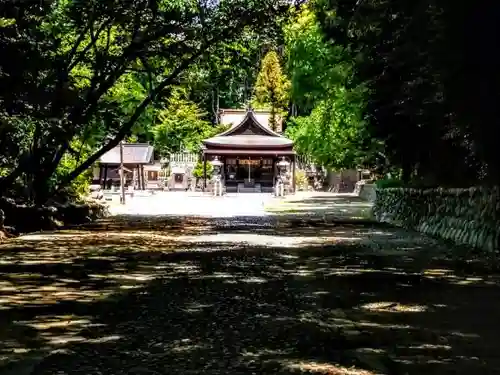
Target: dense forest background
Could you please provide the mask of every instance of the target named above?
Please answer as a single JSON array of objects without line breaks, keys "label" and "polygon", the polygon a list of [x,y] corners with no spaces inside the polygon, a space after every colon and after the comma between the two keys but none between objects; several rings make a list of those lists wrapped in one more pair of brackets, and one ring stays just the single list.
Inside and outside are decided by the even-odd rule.
[{"label": "dense forest background", "polygon": [[90,165],[122,140],[152,142],[162,155],[185,150],[196,152],[202,139],[220,132],[219,108],[263,107],[285,117],[286,135],[294,139],[298,151],[326,168],[341,169],[364,166],[399,178],[406,184],[433,186],[468,186],[500,183],[500,160],[496,151],[498,114],[499,62],[493,48],[500,27],[496,21],[500,5],[482,2],[453,3],[449,0],[433,0],[405,2],[390,0],[321,0],[293,3],[283,0],[249,0],[197,1],[137,0],[132,3],[116,0],[56,0],[37,2],[2,1],[0,7],[0,193],[39,203],[62,192],[82,192],[86,187]]}]

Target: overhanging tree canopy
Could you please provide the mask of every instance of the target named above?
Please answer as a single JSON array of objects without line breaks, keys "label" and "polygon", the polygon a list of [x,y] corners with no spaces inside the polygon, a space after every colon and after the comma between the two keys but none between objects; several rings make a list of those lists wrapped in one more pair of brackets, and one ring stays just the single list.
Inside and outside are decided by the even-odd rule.
[{"label": "overhanging tree canopy", "polygon": [[[0,178],[0,190],[8,189],[21,175],[29,176],[39,201],[45,199],[49,193],[47,181],[53,177],[58,166],[68,154],[78,158],[75,168],[55,181],[56,186],[63,187],[88,168],[103,154],[117,145],[131,130],[139,119],[147,114],[148,107],[159,97],[166,94],[182,73],[200,57],[209,53],[221,43],[236,40],[248,27],[263,30],[288,9],[289,3],[285,1],[257,0],[226,0],[215,2],[137,0],[133,5],[119,1],[62,1],[41,2],[36,6],[27,2],[13,3],[2,8],[1,18],[9,21],[2,22],[1,35],[5,50],[18,50],[17,54],[2,55],[2,86],[12,77],[29,76],[30,79],[16,81],[17,85],[11,85],[11,94],[2,98],[2,105],[8,112],[2,117],[5,122],[23,121],[29,129],[27,144],[9,164],[3,164],[4,176]],[[130,99],[130,105],[124,114],[116,115],[116,95],[129,73],[144,77],[143,91]],[[85,147],[81,142],[89,132],[93,135],[92,144],[101,146],[84,158],[78,156]],[[20,61],[28,54],[34,59],[45,64],[27,66]],[[99,136],[96,127],[106,128]]]}]

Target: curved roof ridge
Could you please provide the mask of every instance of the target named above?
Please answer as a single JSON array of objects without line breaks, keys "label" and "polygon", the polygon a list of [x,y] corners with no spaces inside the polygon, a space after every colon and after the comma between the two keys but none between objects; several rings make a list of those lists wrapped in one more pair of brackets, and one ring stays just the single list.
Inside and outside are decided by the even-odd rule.
[{"label": "curved roof ridge", "polygon": [[217,135],[218,137],[221,136],[228,136],[235,132],[243,126],[248,120],[252,120],[254,123],[256,125],[266,133],[270,136],[275,137],[281,137],[286,138],[281,135],[264,126],[259,122],[254,114],[254,113],[253,109],[248,109],[246,114],[242,121],[236,126],[231,128],[224,132]]}]

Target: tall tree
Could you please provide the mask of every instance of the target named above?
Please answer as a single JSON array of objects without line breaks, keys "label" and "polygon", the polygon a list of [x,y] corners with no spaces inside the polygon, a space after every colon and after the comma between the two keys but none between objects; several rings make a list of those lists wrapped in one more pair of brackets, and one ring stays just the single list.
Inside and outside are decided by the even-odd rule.
[{"label": "tall tree", "polygon": [[315,162],[329,168],[338,169],[352,168],[367,162],[378,146],[368,138],[364,112],[366,91],[365,86],[353,82],[353,68],[354,62],[349,53],[343,46],[333,44],[325,40],[315,15],[308,5],[304,5],[293,17],[285,28],[287,67],[291,80],[291,100],[297,106],[299,116],[291,118],[287,127],[287,135],[295,141],[295,146],[300,153],[307,155]]},{"label": "tall tree", "polygon": [[154,136],[154,142],[155,148],[160,154],[165,155],[173,153],[186,151],[193,152],[199,152],[202,140],[210,137],[225,130],[225,127],[218,126],[214,126],[209,122],[203,119],[204,115],[196,104],[187,98],[186,90],[181,88],[176,88],[168,99],[166,107],[158,112],[157,119],[157,123],[151,130]]},{"label": "tall tree", "polygon": [[269,123],[272,130],[277,130],[278,116],[283,116],[286,107],[288,103],[290,83],[285,74],[283,74],[278,55],[275,51],[269,51],[264,57],[262,61],[261,69],[258,75],[255,87],[255,98],[258,106],[269,106],[271,111]]},{"label": "tall tree", "polygon": [[500,33],[499,24],[493,21],[500,13],[500,5],[484,1],[459,3],[448,0],[417,1],[411,2],[368,0],[360,1],[316,0],[320,24],[330,40],[347,48],[356,59],[355,71],[358,79],[369,84],[369,95],[366,112],[369,119],[371,135],[385,143],[385,153],[392,163],[402,168],[404,179],[416,178],[430,183],[456,186],[483,183],[500,184],[500,160],[497,156],[495,136],[500,115],[496,103],[500,97],[498,69],[499,56],[490,55],[490,47]]},{"label": "tall tree", "polygon": [[[146,115],[148,110],[160,97],[168,95],[170,87],[179,83],[182,74],[200,58],[216,50],[221,43],[231,43],[237,40],[246,28],[263,28],[290,7],[287,1],[257,0],[225,0],[218,2],[143,0],[136,1],[133,7],[119,1],[62,1],[41,2],[36,6],[29,2],[13,2],[1,9],[2,26],[0,36],[6,43],[1,48],[13,50],[22,45],[21,53],[1,54],[0,72],[9,72],[0,76],[2,89],[8,81],[13,93],[2,98],[1,106],[8,109],[7,120],[11,121],[13,116],[31,122],[32,128],[26,133],[30,138],[29,144],[16,161],[0,178],[0,191],[4,191],[23,176],[31,176],[37,189],[36,200],[43,201],[51,193],[47,181],[52,180],[64,156],[73,153],[72,144],[101,123],[106,131],[94,133],[94,144],[100,146],[76,164],[75,168],[55,181],[54,186],[63,187],[87,169],[103,155],[131,133],[138,121]],[[118,87],[126,85],[131,74],[142,79],[143,87],[134,91],[139,95],[129,98],[126,110],[120,103]],[[25,55],[36,56],[29,50],[37,48],[36,53],[43,65],[32,64],[24,70],[15,68],[25,66],[29,59],[23,60]]]}]

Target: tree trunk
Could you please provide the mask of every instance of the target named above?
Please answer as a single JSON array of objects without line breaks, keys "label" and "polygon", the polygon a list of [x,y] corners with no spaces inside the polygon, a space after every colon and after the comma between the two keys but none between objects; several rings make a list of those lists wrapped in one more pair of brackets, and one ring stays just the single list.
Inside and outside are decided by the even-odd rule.
[{"label": "tree trunk", "polygon": [[217,85],[213,91],[212,89],[212,112],[213,110],[215,124],[218,125],[220,122],[220,109],[219,105],[220,101],[219,89]]},{"label": "tree trunk", "polygon": [[401,179],[402,181],[405,185],[410,183],[412,174],[412,167],[411,163],[407,162],[404,161],[402,165],[402,172]]},{"label": "tree trunk", "polygon": [[269,121],[269,123],[271,130],[276,131],[277,129],[276,113],[276,109],[274,105],[271,105],[271,111]]}]

